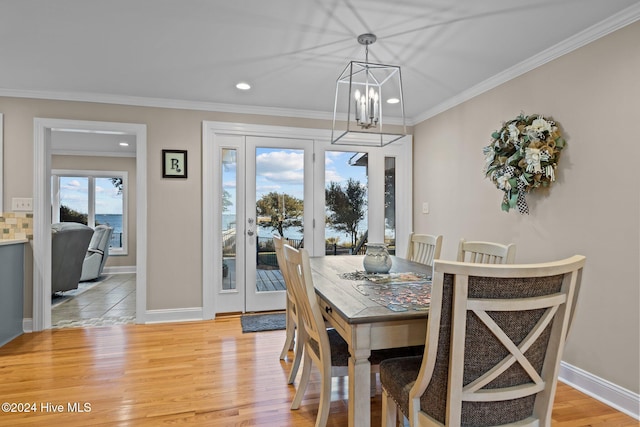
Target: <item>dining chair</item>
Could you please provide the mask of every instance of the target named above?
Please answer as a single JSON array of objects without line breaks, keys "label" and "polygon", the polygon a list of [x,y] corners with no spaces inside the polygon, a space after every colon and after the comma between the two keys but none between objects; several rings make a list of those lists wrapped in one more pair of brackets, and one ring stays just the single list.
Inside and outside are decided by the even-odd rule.
[{"label": "dining chair", "polygon": [[433,261],[440,258],[443,236],[441,235],[436,236],[427,234],[421,234],[411,233],[409,237],[409,241],[406,258],[412,261],[418,262],[427,265],[433,265]]},{"label": "dining chair", "polygon": [[459,242],[457,260],[459,262],[465,262],[491,264],[513,264],[515,260],[515,253],[516,249],[515,244],[510,244],[506,245],[498,243],[479,241],[467,241],[462,238]]},{"label": "dining chair", "polygon": [[[297,339],[303,343],[304,351],[303,366],[300,381],[291,405],[291,409],[298,409],[304,396],[311,372],[312,364],[315,364],[320,372],[321,382],[319,406],[315,427],[325,427],[328,419],[331,393],[331,376],[347,376],[349,357],[348,344],[335,329],[327,329],[316,295],[312,278],[308,252],[304,249],[296,249],[286,243],[283,248],[285,262],[295,299],[298,319]],[[395,357],[407,357],[418,353],[418,347],[405,347],[396,349],[372,350],[369,359],[373,381],[382,360]],[[420,355],[423,351],[423,347],[419,346]]]},{"label": "dining chair", "polygon": [[537,264],[496,265],[463,263],[450,261],[435,261],[431,303],[427,326],[425,353],[420,357],[391,359],[381,362],[380,375],[383,392],[382,407],[383,426],[395,426],[397,410],[407,417],[412,427],[477,425],[488,426],[550,426],[552,409],[562,355],[578,296],[585,257],[577,255],[560,261]]},{"label": "dining chair", "polygon": [[291,287],[285,262],[283,248],[284,244],[288,244],[288,241],[278,235],[274,235],[273,239],[278,265],[284,280],[286,289],[285,336],[285,341],[280,356],[280,360],[284,360],[290,351],[294,350],[294,357],[293,362],[288,379],[288,384],[293,384],[299,368],[300,362],[302,358],[302,345],[300,339],[296,339],[297,322],[296,305],[295,298]]}]

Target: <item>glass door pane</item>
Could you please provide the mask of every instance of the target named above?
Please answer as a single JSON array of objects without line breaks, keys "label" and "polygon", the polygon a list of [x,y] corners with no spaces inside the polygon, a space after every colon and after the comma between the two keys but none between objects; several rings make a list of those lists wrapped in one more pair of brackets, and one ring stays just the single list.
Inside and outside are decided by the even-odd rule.
[{"label": "glass door pane", "polygon": [[312,144],[306,141],[261,137],[247,137],[247,203],[246,280],[247,311],[258,311],[284,309],[286,287],[278,265],[273,243],[273,235],[277,234],[287,239],[292,246],[299,248],[305,245],[305,205],[313,200],[305,202],[305,162],[311,158]]},{"label": "glass door pane", "polygon": [[385,216],[384,220],[385,234],[385,242],[388,246],[388,250],[390,254],[395,255],[396,251],[396,165],[396,161],[395,157],[385,157],[384,165],[385,163],[384,198]]},{"label": "glass door pane", "polygon": [[115,178],[95,177],[95,218],[94,225],[106,225],[113,228],[111,239],[109,243],[109,248],[122,248],[123,224],[124,215],[123,202],[123,190],[121,178]]},{"label": "glass door pane", "polygon": [[325,243],[327,255],[341,255],[364,254],[368,235],[368,153],[336,151],[325,151],[325,170]]},{"label": "glass door pane", "polygon": [[89,206],[89,179],[86,177],[65,177],[61,176],[59,179],[59,184],[60,222],[78,222],[88,226]]},{"label": "glass door pane", "polygon": [[222,291],[236,290],[236,251],[237,221],[237,194],[236,190],[237,174],[237,150],[225,148],[220,151],[222,151],[222,183],[220,191],[221,196],[222,216],[222,227],[221,231],[222,251]]}]

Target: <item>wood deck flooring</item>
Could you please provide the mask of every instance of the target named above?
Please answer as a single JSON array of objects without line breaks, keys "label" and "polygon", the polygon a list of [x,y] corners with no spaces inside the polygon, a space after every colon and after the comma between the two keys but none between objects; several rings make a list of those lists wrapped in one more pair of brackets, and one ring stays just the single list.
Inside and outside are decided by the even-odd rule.
[{"label": "wood deck flooring", "polygon": [[270,270],[256,269],[257,274],[256,277],[258,291],[282,291],[286,290],[284,279],[280,270]]},{"label": "wood deck flooring", "polygon": [[[286,384],[291,361],[278,359],[285,336],[284,330],[242,334],[239,316],[220,316],[212,321],[117,326],[82,329],[62,329],[24,334],[0,348],[0,401],[15,405],[17,412],[0,412],[0,426],[160,426],[164,425],[302,427],[314,426],[319,396],[319,378],[315,370],[300,409],[292,412],[289,408],[296,387]],[[560,382],[553,411],[553,427],[638,427],[637,421],[565,385]],[[347,426],[347,378],[333,378],[332,399],[328,427]],[[380,382],[377,394],[372,400],[372,426],[381,426]]]}]

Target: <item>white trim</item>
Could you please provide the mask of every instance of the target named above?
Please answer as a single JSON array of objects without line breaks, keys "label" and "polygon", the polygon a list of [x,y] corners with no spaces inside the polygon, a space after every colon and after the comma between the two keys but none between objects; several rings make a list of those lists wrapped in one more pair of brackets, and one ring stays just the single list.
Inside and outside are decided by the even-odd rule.
[{"label": "white trim", "polygon": [[[203,214],[207,214],[212,215],[213,221],[202,220],[202,230],[203,236],[210,236],[214,235],[214,230],[220,225],[216,211],[216,206],[212,192],[206,183],[211,183],[213,189],[219,184],[219,179],[218,174],[214,173],[214,148],[211,142],[215,131],[208,126],[206,121],[202,122],[202,178],[203,182],[202,201]],[[206,260],[211,259],[215,259],[215,249],[213,239],[203,238],[202,262],[203,266],[202,276],[203,300],[202,315],[203,319],[215,319],[215,306],[214,302],[215,294],[213,285],[209,284],[209,281],[216,277],[217,269]],[[213,258],[206,258],[210,256]]]},{"label": "white trim", "polygon": [[640,19],[640,3],[629,7],[594,25],[535,55],[530,58],[515,65],[460,93],[416,116],[411,120],[414,125],[437,115],[515,78],[592,42]]},{"label": "white trim", "polygon": [[34,228],[33,251],[33,330],[51,329],[51,235],[50,231],[51,219],[50,201],[51,197],[51,129],[59,128],[101,131],[111,131],[116,130],[136,137],[136,200],[137,228],[136,305],[136,323],[145,323],[146,307],[147,267],[147,146],[146,125],[141,124],[38,118],[34,118],[34,191],[33,204]]},{"label": "white trim", "polygon": [[152,310],[146,311],[145,316],[146,322],[147,324],[156,323],[179,322],[190,321],[198,321],[203,320],[203,309],[200,307],[195,307],[191,308],[170,309]]},{"label": "white trim", "polygon": [[[0,96],[22,98],[101,103],[148,107],[231,113],[312,119],[333,121],[333,112],[273,107],[267,107],[218,103],[212,102],[193,101],[174,99],[145,97],[82,92],[67,92],[7,89],[0,89]],[[402,118],[385,117],[385,123],[391,125],[403,125]],[[406,125],[411,126],[410,120],[406,120]]]},{"label": "white trim", "polygon": [[136,272],[136,266],[113,266],[109,267],[104,267],[103,272],[105,274],[109,274],[113,275],[114,274],[135,274]]},{"label": "white trim", "polygon": [[0,215],[3,211],[4,213],[3,208],[3,115],[4,114],[0,113]]},{"label": "white trim", "polygon": [[76,150],[59,150],[57,149],[52,151],[52,155],[77,156],[88,156],[93,157],[97,156],[108,157],[115,157],[132,158],[136,157],[136,153],[126,152],[104,151]]},{"label": "white trim", "polygon": [[23,329],[24,333],[29,333],[33,332],[33,319],[31,318],[23,318]]},{"label": "white trim", "polygon": [[0,89],[0,96],[24,98],[87,102],[135,106],[205,111],[289,117],[294,117],[324,120],[331,120],[333,116],[330,112],[269,107],[250,106],[209,102],[194,101],[160,98],[100,94],[102,93],[41,91],[34,90]]},{"label": "white trim", "polygon": [[626,389],[565,362],[561,362],[559,376],[559,380],[568,385],[598,400],[607,405],[632,417],[637,420],[640,420],[640,395],[632,392]]}]

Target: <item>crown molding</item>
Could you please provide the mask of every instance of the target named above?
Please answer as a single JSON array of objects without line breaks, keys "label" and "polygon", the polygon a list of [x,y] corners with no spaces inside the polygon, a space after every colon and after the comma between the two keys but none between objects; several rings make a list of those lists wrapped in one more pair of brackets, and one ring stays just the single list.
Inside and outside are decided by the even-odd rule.
[{"label": "crown molding", "polygon": [[0,96],[9,97],[53,100],[87,102],[136,106],[205,111],[276,116],[305,118],[309,119],[332,120],[332,113],[317,111],[271,107],[265,107],[218,103],[198,101],[191,101],[174,99],[102,94],[98,93],[41,91],[31,90],[23,90],[0,88]]},{"label": "crown molding", "polygon": [[[182,100],[163,98],[140,97],[123,95],[114,95],[95,93],[65,92],[22,90],[0,88],[0,96],[7,97],[53,100],[87,102],[122,105],[175,109],[230,113],[298,118],[333,121],[333,112],[328,112],[308,110],[244,105]],[[395,118],[386,118],[386,122],[391,125],[403,125],[402,120]],[[414,123],[407,119],[405,124],[411,127]]]},{"label": "crown molding", "polygon": [[505,83],[523,74],[571,52],[611,33],[640,19],[640,3],[637,3],[578,33],[526,60],[519,63],[462,92],[412,118],[412,122],[416,124],[435,116],[496,87]]}]

